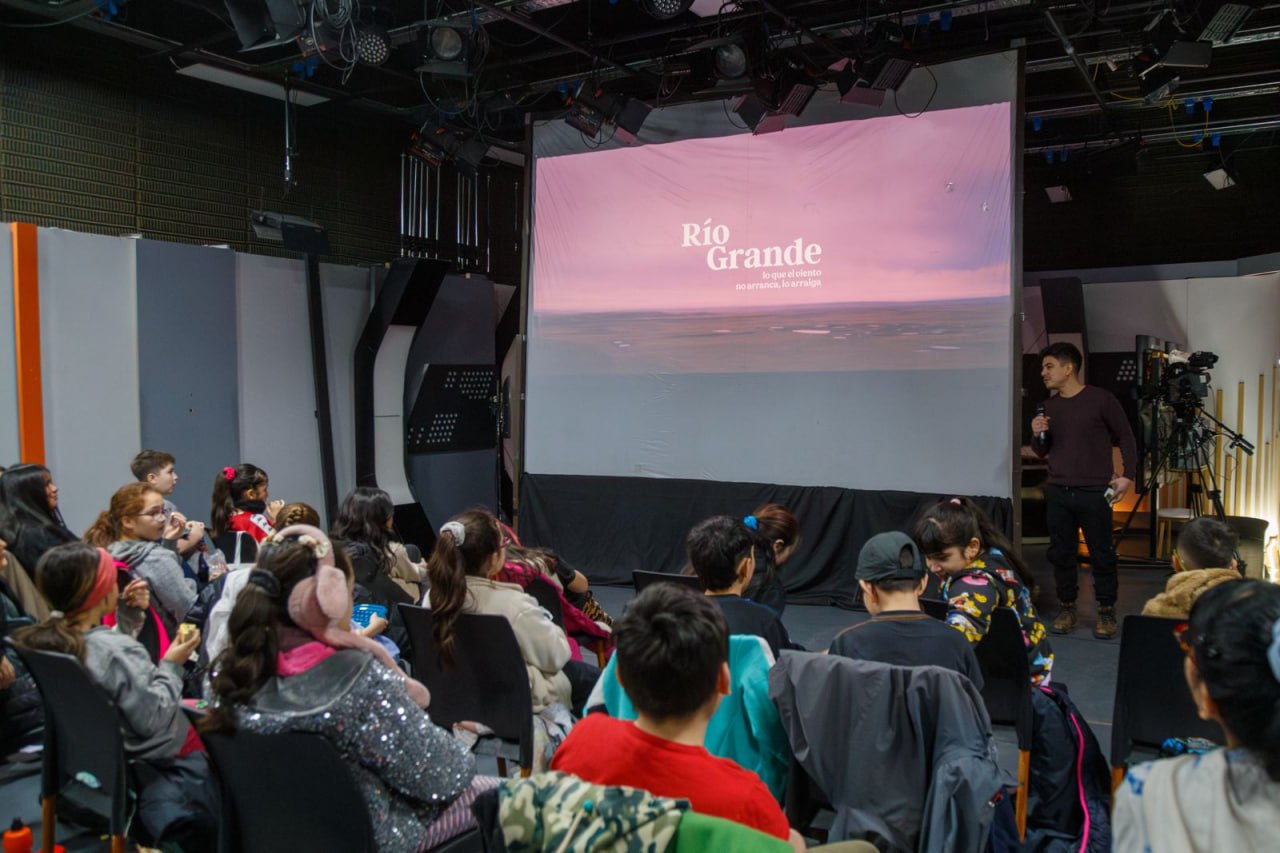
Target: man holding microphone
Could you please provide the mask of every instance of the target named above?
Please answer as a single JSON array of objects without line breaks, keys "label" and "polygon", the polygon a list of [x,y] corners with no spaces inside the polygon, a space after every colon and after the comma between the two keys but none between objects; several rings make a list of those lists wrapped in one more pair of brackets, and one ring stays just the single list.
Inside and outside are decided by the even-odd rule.
[{"label": "man holding microphone", "polygon": [[[1111,504],[1121,499],[1133,485],[1137,460],[1136,441],[1118,400],[1109,391],[1080,382],[1081,352],[1071,343],[1057,342],[1043,349],[1041,377],[1048,391],[1057,393],[1046,400],[1031,423],[1033,452],[1048,459],[1048,476],[1045,489],[1046,514],[1051,543],[1046,556],[1054,568],[1056,592],[1062,608],[1049,629],[1058,634],[1070,634],[1076,624],[1078,530],[1083,532],[1088,547],[1099,614],[1093,636],[1109,640],[1119,632],[1114,608],[1117,596],[1117,558],[1113,540]],[[1120,447],[1123,473],[1114,473],[1112,447]]]}]

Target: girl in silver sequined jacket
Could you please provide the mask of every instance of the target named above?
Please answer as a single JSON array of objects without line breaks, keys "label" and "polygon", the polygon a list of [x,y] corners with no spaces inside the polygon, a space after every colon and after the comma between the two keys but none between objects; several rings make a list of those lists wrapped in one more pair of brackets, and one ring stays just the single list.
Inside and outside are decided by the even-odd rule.
[{"label": "girl in silver sequined jacket", "polygon": [[497,781],[475,777],[474,759],[465,746],[431,721],[424,707],[430,699],[422,685],[404,675],[379,645],[350,631],[352,574],[321,530],[297,524],[278,532],[263,545],[257,564],[230,617],[228,646],[214,663],[211,684],[217,703],[208,721],[209,729],[228,730],[238,727],[265,734],[298,731],[322,734],[337,747],[363,794],[374,829],[376,850],[386,853],[421,850],[440,843],[474,825],[469,806],[476,794]]}]

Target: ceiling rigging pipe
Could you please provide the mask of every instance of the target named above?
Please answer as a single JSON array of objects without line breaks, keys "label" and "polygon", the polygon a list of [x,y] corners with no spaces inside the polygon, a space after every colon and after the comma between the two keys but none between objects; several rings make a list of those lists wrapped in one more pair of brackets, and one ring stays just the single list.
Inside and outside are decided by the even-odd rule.
[{"label": "ceiling rigging pipe", "polygon": [[1107,131],[1111,130],[1109,115],[1109,104],[1105,101],[1097,87],[1086,65],[1077,53],[1073,44],[1049,9],[1044,9],[1043,14],[1050,29],[1061,42],[1066,53],[1072,60],[1101,111],[1101,117],[1104,127]]}]

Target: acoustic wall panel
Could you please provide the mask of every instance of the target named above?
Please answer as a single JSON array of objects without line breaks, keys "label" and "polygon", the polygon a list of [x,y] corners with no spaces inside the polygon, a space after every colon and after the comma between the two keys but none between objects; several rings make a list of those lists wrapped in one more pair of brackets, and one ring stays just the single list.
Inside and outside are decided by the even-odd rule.
[{"label": "acoustic wall panel", "polygon": [[189,518],[208,521],[212,481],[221,468],[239,462],[239,403],[237,390],[235,253],[230,250],[148,240],[137,241],[137,308],[141,446],[174,453],[179,481],[172,499]]},{"label": "acoustic wall panel", "polygon": [[114,490],[131,479],[127,464],[140,446],[138,334],[136,300],[136,243],[129,239],[81,234],[60,229],[40,228],[38,245],[45,433],[48,464],[60,489],[60,506],[68,526],[79,534],[105,508]]}]

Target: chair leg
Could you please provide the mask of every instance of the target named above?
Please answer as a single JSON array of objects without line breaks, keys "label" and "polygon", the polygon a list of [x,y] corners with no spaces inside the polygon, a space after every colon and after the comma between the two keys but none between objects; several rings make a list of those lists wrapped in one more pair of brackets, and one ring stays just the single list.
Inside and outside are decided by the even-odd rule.
[{"label": "chair leg", "polygon": [[41,849],[42,853],[53,853],[55,842],[55,832],[56,828],[55,807],[56,798],[53,794],[42,798]]},{"label": "chair leg", "polygon": [[507,775],[507,766],[505,758],[500,756],[496,758],[497,768],[500,776],[505,778]]},{"label": "chair leg", "polygon": [[1026,750],[1019,750],[1018,781],[1019,785],[1015,808],[1016,816],[1016,822],[1020,840],[1025,838],[1026,829],[1029,788],[1030,751]]},{"label": "chair leg", "polygon": [[523,778],[527,778],[531,776],[531,767],[521,767],[520,770],[520,776]]},{"label": "chair leg", "polygon": [[602,671],[606,667],[607,663],[607,654],[606,654],[603,641],[597,641],[595,650],[597,658],[598,666]]},{"label": "chair leg", "polygon": [[1126,769],[1124,766],[1117,766],[1112,769],[1111,791],[1113,802],[1116,791],[1124,780]]},{"label": "chair leg", "polygon": [[118,834],[111,836],[111,853],[126,853],[126,845],[125,836]]}]

